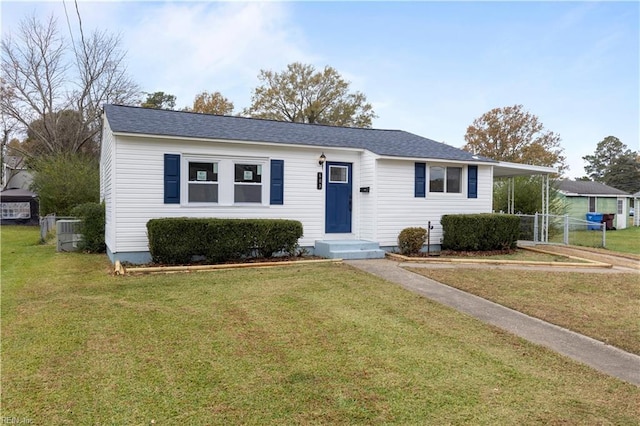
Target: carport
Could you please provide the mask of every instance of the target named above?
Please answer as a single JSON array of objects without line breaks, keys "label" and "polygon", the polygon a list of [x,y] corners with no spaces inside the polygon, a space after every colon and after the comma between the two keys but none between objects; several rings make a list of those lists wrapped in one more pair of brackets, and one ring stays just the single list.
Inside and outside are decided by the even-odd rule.
[{"label": "carport", "polygon": [[552,167],[531,165],[499,161],[493,168],[493,178],[507,178],[507,196],[508,214],[515,214],[515,182],[514,178],[522,176],[529,177],[538,175],[543,177],[541,195],[542,193],[542,223],[539,224],[541,231],[541,242],[548,242],[549,216],[549,202],[550,180],[550,175],[558,173],[558,170]]}]

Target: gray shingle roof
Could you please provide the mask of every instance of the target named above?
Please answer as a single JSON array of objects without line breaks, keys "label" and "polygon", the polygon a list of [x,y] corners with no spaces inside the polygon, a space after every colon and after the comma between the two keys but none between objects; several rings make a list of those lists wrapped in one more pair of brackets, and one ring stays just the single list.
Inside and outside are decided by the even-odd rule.
[{"label": "gray shingle roof", "polygon": [[621,190],[614,188],[598,182],[588,181],[583,181],[561,180],[558,185],[558,189],[563,192],[567,193],[583,195],[613,195],[630,196],[630,194]]},{"label": "gray shingle roof", "polygon": [[368,150],[376,154],[385,156],[492,162],[493,160],[481,157],[474,158],[472,154],[457,148],[403,131],[353,128],[296,123],[238,117],[224,116],[113,105],[105,105],[104,110],[112,131],[119,133],[143,134],[182,137],[263,142],[314,146],[321,147],[338,147]]}]

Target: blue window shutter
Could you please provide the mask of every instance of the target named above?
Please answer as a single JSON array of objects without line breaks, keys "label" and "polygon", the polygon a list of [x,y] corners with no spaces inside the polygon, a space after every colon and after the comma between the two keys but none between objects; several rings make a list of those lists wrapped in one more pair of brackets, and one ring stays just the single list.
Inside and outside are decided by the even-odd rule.
[{"label": "blue window shutter", "polygon": [[271,160],[270,175],[271,182],[270,183],[270,205],[284,205],[284,160]]},{"label": "blue window shutter", "polygon": [[477,166],[473,165],[468,165],[468,198],[477,198],[477,181],[478,173]]},{"label": "blue window shutter", "polygon": [[415,184],[414,197],[426,197],[426,163],[415,163]]},{"label": "blue window shutter", "polygon": [[164,203],[169,204],[180,204],[180,155],[174,154],[164,154]]}]

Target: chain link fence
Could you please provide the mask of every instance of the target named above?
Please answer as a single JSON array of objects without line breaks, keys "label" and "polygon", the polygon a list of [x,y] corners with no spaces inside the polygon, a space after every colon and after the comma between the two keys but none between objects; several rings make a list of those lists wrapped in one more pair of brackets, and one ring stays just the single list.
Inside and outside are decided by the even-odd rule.
[{"label": "chain link fence", "polygon": [[[537,243],[554,243],[575,245],[593,247],[606,247],[606,223],[595,222],[577,219],[564,215],[545,215],[538,213],[534,215],[516,215],[520,217],[520,234],[519,239],[525,241],[531,241]],[[548,232],[545,232],[544,222],[548,223]]]}]

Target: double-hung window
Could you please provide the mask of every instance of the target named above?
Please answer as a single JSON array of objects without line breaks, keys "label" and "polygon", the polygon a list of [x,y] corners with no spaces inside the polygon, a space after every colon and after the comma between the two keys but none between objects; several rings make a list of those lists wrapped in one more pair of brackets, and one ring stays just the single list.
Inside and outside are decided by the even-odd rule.
[{"label": "double-hung window", "polygon": [[429,192],[439,193],[461,193],[462,189],[461,181],[462,177],[462,167],[456,167],[430,166],[429,171]]},{"label": "double-hung window", "polygon": [[[184,157],[179,173],[182,179],[182,203],[195,205],[215,204],[219,206],[246,205],[246,204],[261,205],[270,202],[270,191],[271,176],[268,159],[216,156],[194,155]],[[282,166],[279,172],[282,173]]]},{"label": "double-hung window", "polygon": [[234,203],[262,203],[262,194],[263,190],[262,185],[262,164],[238,163],[234,163]]},{"label": "double-hung window", "polygon": [[188,202],[193,202],[218,203],[218,162],[190,161],[188,163]]}]

